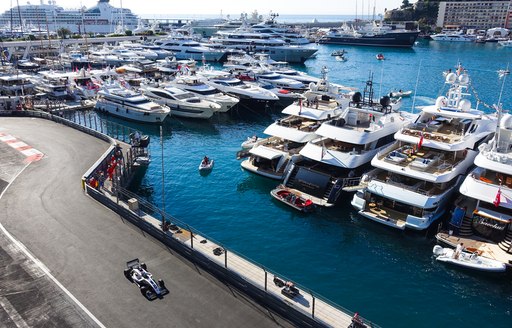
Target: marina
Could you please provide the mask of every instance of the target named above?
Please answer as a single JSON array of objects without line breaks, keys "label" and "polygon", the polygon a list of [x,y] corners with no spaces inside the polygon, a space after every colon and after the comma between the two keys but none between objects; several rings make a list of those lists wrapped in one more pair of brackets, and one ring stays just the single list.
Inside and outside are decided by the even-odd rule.
[{"label": "marina", "polygon": [[[164,229],[157,208],[169,214],[170,223],[179,222],[182,232],[171,231],[161,238],[189,247],[212,263],[228,269],[228,262],[247,283],[319,324],[334,327],[350,325],[353,317],[361,316],[381,326],[403,327],[452,326],[456,327],[507,326],[512,305],[510,280],[512,233],[509,200],[512,180],[509,168],[511,81],[507,73],[511,49],[496,42],[444,42],[415,39],[405,47],[361,47],[348,43],[321,42],[313,45],[315,52],[286,65],[287,54],[273,57],[270,51],[250,58],[216,48],[212,53],[221,57],[206,58],[202,48],[194,48],[194,56],[158,58],[156,46],[177,41],[169,37],[143,48],[140,44],[122,45],[116,39],[94,51],[119,61],[117,68],[90,58],[84,50],[85,39],[77,48],[87,60],[81,69],[70,68],[72,47],[65,46],[70,57],[33,69],[34,56],[27,56],[27,68],[13,68],[6,57],[0,84],[0,114],[7,115],[28,111],[57,117],[105,134],[109,123],[119,125],[113,137],[121,141],[129,138],[127,130],[137,131],[152,141],[137,163],[145,167],[127,192],[154,210],[143,215],[126,205],[116,205],[120,212],[134,211],[149,232]],[[452,250],[462,243],[466,247],[459,259]],[[245,31],[240,40],[265,32]],[[227,40],[235,34],[223,31],[218,37]],[[86,191],[92,198],[100,199],[88,184]],[[204,47],[203,42],[191,41],[190,45]],[[21,44],[12,51],[19,56]],[[113,195],[108,204],[117,204]],[[339,60],[348,53],[350,60]]]}]

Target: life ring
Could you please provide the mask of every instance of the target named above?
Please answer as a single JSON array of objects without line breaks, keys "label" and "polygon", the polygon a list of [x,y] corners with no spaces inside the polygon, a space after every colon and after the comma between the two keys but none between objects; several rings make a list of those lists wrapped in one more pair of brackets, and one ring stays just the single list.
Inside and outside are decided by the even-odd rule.
[{"label": "life ring", "polygon": [[441,98],[441,103],[442,107],[448,106],[447,105],[447,100],[443,98],[442,100]]}]

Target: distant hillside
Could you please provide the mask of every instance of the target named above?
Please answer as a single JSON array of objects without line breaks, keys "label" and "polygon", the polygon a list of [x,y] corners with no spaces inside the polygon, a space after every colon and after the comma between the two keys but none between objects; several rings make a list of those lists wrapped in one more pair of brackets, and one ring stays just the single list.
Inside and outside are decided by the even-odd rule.
[{"label": "distant hillside", "polygon": [[420,29],[423,31],[430,31],[436,23],[439,5],[440,0],[419,0],[413,4],[406,0],[404,0],[400,8],[398,9],[386,10],[384,21],[418,21]]}]

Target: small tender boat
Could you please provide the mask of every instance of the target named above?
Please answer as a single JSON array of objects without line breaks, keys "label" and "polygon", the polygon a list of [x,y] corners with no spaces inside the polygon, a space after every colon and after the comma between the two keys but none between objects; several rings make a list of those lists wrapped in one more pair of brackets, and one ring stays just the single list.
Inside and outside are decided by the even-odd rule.
[{"label": "small tender boat", "polygon": [[210,159],[205,163],[204,159],[203,162],[202,160],[199,166],[199,171],[208,171],[212,169],[214,164],[214,160]]},{"label": "small tender boat", "polygon": [[434,245],[433,252],[436,257],[436,260],[447,263],[453,264],[462,267],[475,270],[487,272],[491,272],[498,273],[506,271],[506,265],[499,261],[481,256],[477,252],[471,253],[463,250],[457,258],[453,257],[454,250],[450,248],[444,248],[438,245]]},{"label": "small tender boat", "polygon": [[376,57],[377,60],[384,60],[385,58],[383,54],[377,54]]},{"label": "small tender boat", "polygon": [[405,91],[400,90],[398,91],[394,91],[390,92],[389,96],[392,98],[409,97],[412,93],[412,91],[411,90]]},{"label": "small tender boat", "polygon": [[255,135],[251,137],[247,137],[247,138],[241,145],[242,149],[249,149],[253,148],[253,147],[260,139]]},{"label": "small tender boat", "polygon": [[309,212],[313,211],[316,206],[310,199],[304,199],[301,195],[293,193],[281,185],[274,189],[270,192],[273,197],[282,202],[300,211],[305,212]]},{"label": "small tender boat", "polygon": [[346,55],[346,51],[343,49],[339,50],[337,50],[331,53],[331,56],[344,56],[345,53]]}]

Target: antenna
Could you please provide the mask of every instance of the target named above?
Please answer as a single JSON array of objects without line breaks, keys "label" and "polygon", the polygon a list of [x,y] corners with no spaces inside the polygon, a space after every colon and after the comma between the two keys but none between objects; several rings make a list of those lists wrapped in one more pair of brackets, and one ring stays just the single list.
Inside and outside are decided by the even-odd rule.
[{"label": "antenna", "polygon": [[[498,144],[500,140],[501,131],[500,126],[501,117],[502,113],[502,106],[501,101],[505,83],[507,73],[502,75],[503,78],[501,87],[497,106],[494,107],[497,111],[497,117],[496,136],[496,141],[495,141],[493,146],[493,150],[497,150]],[[509,64],[507,64],[507,68],[506,71],[509,71]]]},{"label": "antenna", "polygon": [[417,89],[419,81],[420,69],[421,69],[422,59],[420,59],[420,64],[419,62],[417,77],[414,92],[413,101],[411,109],[411,113],[413,113],[415,105]]}]

